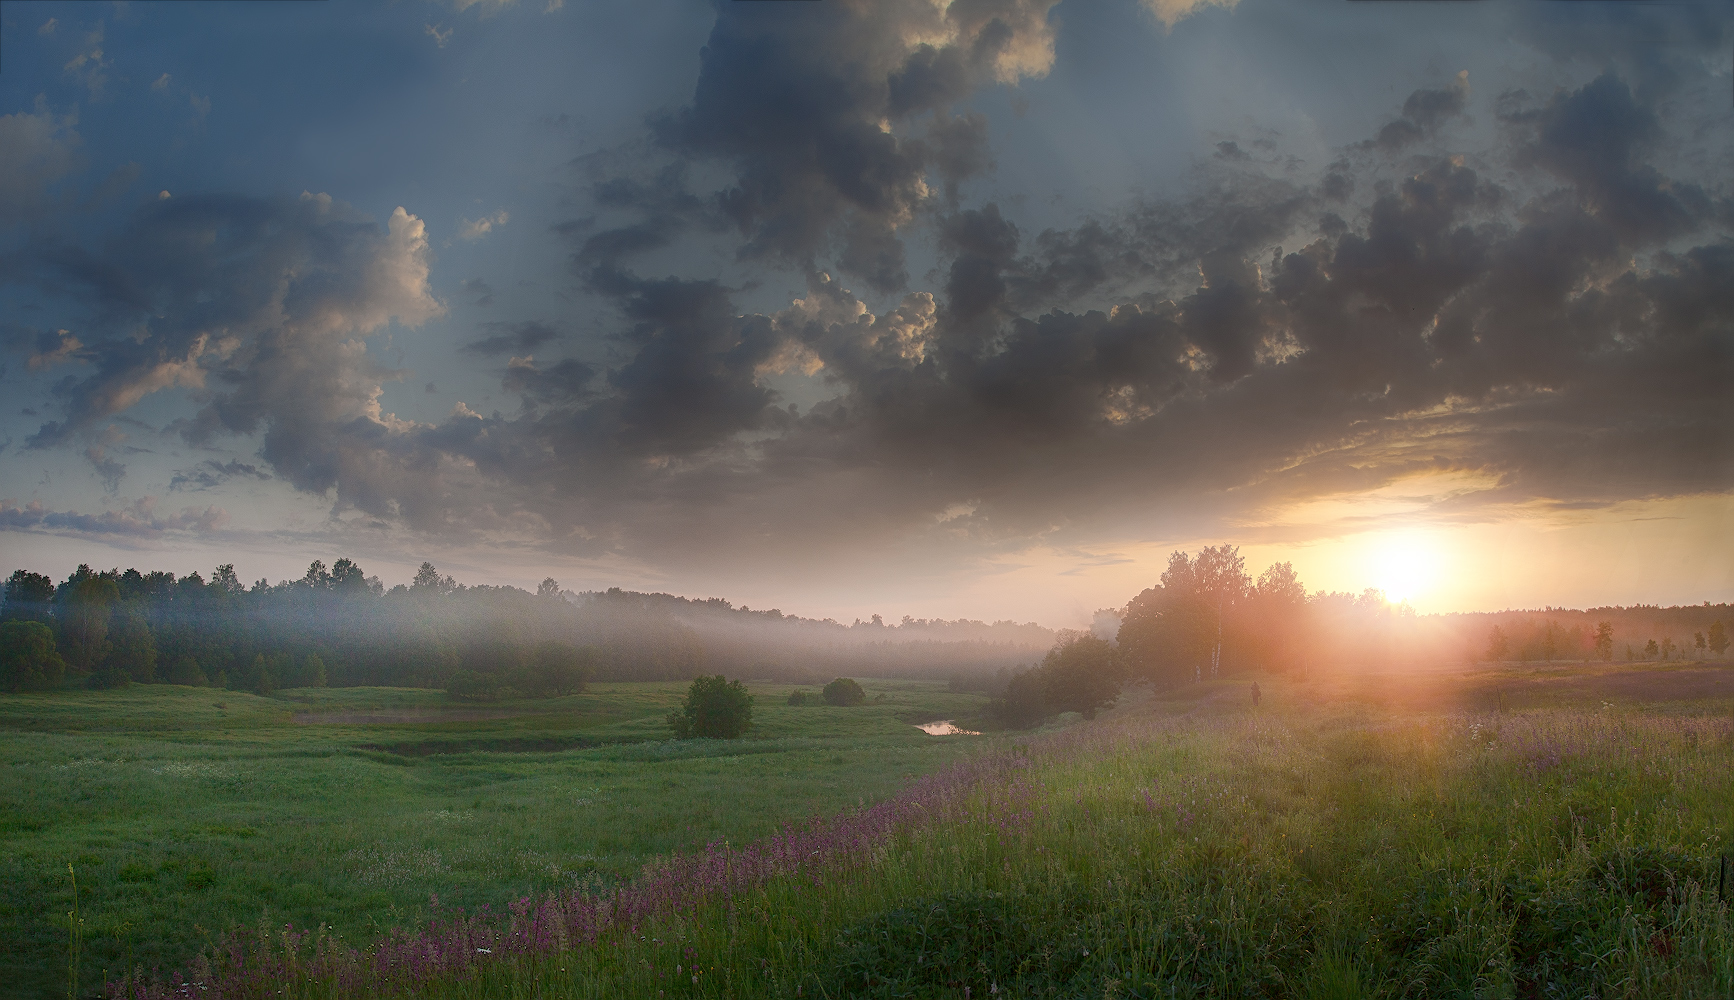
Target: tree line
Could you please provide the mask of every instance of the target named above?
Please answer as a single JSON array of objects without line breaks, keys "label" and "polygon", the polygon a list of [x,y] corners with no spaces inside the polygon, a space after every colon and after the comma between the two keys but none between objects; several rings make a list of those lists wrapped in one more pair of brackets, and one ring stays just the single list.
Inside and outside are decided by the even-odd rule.
[{"label": "tree line", "polygon": [[1512,661],[1599,660],[1606,662],[1621,658],[1625,661],[1645,662],[1721,658],[1731,646],[1724,622],[1719,618],[1678,642],[1672,634],[1666,634],[1659,643],[1653,636],[1625,642],[1623,656],[1617,658],[1616,627],[1612,620],[1600,620],[1591,629],[1583,623],[1564,625],[1548,617],[1538,621],[1526,617],[1516,621],[1491,625],[1481,659],[1496,662]]},{"label": "tree line", "polygon": [[989,711],[1003,725],[1026,726],[1062,712],[1075,711],[1090,716],[1116,702],[1127,683],[1146,682],[1162,688],[1248,671],[1305,672],[1315,663],[1350,669],[1470,660],[1615,659],[1617,637],[1644,629],[1669,634],[1691,629],[1684,638],[1625,645],[1626,660],[1655,660],[1722,657],[1731,645],[1722,618],[1728,606],[1601,608],[1586,612],[1549,608],[1543,611],[1419,616],[1405,604],[1391,604],[1374,588],[1355,594],[1306,590],[1289,563],[1274,563],[1254,580],[1235,546],[1226,544],[1191,553],[1173,552],[1159,582],[1132,598],[1123,608],[1100,611],[1093,630],[1061,631],[1041,662],[1022,669],[1002,671],[993,679],[954,677],[954,688],[987,690],[994,695]]},{"label": "tree line", "polygon": [[736,606],[723,599],[698,600],[617,589],[573,594],[548,578],[533,592],[511,587],[466,586],[424,562],[411,583],[388,588],[347,557],[329,566],[315,559],[300,579],[244,585],[232,564],[219,565],[210,575],[79,567],[61,582],[22,568],[8,577],[0,607],[0,689],[13,691],[77,683],[95,687],[164,682],[265,692],[292,687],[377,685],[445,688],[454,698],[551,697],[579,689],[586,680],[686,680],[714,669],[740,676],[811,682],[834,675],[917,676],[939,670],[984,671],[1021,661],[1050,643],[1053,632],[1032,624],[907,619],[892,625],[877,617],[849,625]]}]

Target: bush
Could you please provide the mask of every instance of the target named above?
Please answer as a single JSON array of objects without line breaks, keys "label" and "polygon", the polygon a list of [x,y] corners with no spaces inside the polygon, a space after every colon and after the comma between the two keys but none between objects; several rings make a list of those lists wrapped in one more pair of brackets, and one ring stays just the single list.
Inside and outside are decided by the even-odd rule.
[{"label": "bush", "polygon": [[866,693],[854,679],[838,677],[823,687],[822,697],[827,704],[846,707],[861,705],[866,701]]},{"label": "bush", "polygon": [[730,739],[739,737],[751,727],[751,708],[753,699],[739,680],[731,681],[721,675],[699,677],[693,680],[682,708],[671,712],[666,718],[677,739],[702,738]]},{"label": "bush", "polygon": [[1047,704],[1045,678],[1037,669],[1025,669],[1013,673],[1007,682],[1004,696],[991,701],[986,710],[987,715],[999,725],[1012,728],[1025,728],[1034,725],[1053,713]]},{"label": "bush", "polygon": [[791,693],[787,699],[787,704],[791,706],[800,706],[808,704],[815,700],[810,692],[802,690],[798,690]]},{"label": "bush", "polygon": [[36,621],[11,621],[0,625],[0,688],[13,692],[51,687],[59,683],[65,674],[66,664],[56,650],[52,632],[48,626]]},{"label": "bush", "polygon": [[1047,654],[1041,668],[1045,701],[1056,712],[1077,711],[1087,718],[1093,718],[1098,710],[1112,706],[1120,696],[1123,676],[1117,651],[1106,641],[1087,633],[1063,639]]}]

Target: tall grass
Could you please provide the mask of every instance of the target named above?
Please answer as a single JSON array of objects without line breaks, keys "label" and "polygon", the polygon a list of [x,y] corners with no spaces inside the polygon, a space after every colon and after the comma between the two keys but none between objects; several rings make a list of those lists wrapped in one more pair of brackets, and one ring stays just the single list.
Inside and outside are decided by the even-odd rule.
[{"label": "tall grass", "polygon": [[1734,994],[1734,927],[1715,880],[1734,789],[1734,733],[1725,718],[1547,711],[1513,715],[1392,718],[1337,710],[1296,709],[1198,719],[1139,714],[987,750],[879,804],[796,825],[746,845],[721,844],[647,868],[639,879],[604,896],[569,893],[522,899],[505,913],[452,913],[363,946],[280,927],[241,933],[179,980],[139,975],[109,985],[113,997],[814,997],[860,996],[1351,997],[1726,997]]}]

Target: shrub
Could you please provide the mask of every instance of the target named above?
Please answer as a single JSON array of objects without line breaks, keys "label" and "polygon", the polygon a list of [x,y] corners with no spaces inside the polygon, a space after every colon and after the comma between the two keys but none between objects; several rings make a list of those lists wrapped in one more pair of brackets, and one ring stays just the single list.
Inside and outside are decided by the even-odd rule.
[{"label": "shrub", "polygon": [[787,699],[787,704],[791,706],[800,706],[808,704],[814,700],[810,692],[802,690],[796,690],[789,695]]},{"label": "shrub", "polygon": [[1077,711],[1087,718],[1093,718],[1098,710],[1113,706],[1121,693],[1122,671],[1115,648],[1103,639],[1085,633],[1063,639],[1046,656],[1040,669],[1046,702],[1055,712]]},{"label": "shrub", "polygon": [[854,679],[838,677],[823,687],[822,697],[827,704],[844,707],[862,705],[866,700],[866,693]]},{"label": "shrub", "polygon": [[11,621],[0,625],[0,687],[12,692],[49,687],[59,683],[66,671],[66,664],[56,650],[52,632],[48,626],[36,621]]},{"label": "shrub", "polygon": [[721,675],[699,677],[693,680],[682,708],[671,712],[666,718],[677,739],[702,738],[730,739],[739,737],[751,727],[751,708],[753,699],[739,680],[731,681]]},{"label": "shrub", "polygon": [[991,701],[986,710],[988,716],[1000,725],[1013,728],[1026,728],[1039,722],[1053,712],[1049,709],[1046,698],[1046,686],[1043,674],[1037,669],[1025,669],[1013,673],[1008,680],[1004,696]]}]

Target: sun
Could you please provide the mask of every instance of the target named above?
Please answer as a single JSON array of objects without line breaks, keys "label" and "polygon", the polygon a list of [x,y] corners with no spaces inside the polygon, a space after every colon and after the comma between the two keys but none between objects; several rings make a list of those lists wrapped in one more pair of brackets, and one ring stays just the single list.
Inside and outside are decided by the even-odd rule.
[{"label": "sun", "polygon": [[1374,585],[1383,591],[1388,602],[1397,603],[1414,600],[1434,587],[1438,581],[1439,561],[1437,550],[1430,540],[1423,536],[1405,533],[1383,539],[1375,545],[1373,555]]}]

